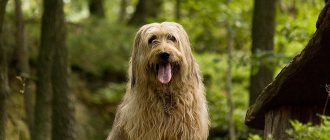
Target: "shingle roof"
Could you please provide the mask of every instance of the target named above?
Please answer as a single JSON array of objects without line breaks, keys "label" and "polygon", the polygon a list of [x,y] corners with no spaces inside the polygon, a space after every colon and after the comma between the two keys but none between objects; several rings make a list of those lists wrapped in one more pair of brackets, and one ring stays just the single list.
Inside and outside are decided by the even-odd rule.
[{"label": "shingle roof", "polygon": [[299,55],[295,56],[293,60],[279,73],[273,82],[266,87],[258,97],[255,103],[248,109],[245,120],[246,125],[252,128],[259,129],[263,129],[264,127],[265,114],[269,109],[284,105],[303,106],[323,106],[327,96],[325,89],[325,84],[330,84],[330,3],[329,1],[319,16],[317,24],[317,30],[308,44]]}]

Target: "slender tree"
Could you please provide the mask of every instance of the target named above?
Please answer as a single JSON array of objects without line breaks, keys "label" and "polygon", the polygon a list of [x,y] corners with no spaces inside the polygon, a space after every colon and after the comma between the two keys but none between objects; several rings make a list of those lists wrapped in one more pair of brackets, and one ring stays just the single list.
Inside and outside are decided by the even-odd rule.
[{"label": "slender tree", "polygon": [[[227,65],[226,78],[226,82],[225,87],[227,95],[227,105],[229,109],[228,113],[227,114],[229,130],[229,139],[232,140],[236,140],[236,135],[234,121],[234,116],[233,118],[235,108],[234,105],[232,98],[233,97],[232,92],[232,62],[234,46],[234,30],[232,25],[230,21],[227,21],[226,25],[227,31]],[[227,0],[227,4],[229,4],[231,1],[232,0]]]},{"label": "slender tree", "polygon": [[24,81],[22,81],[24,85],[25,84],[23,88],[24,92],[23,97],[24,95],[24,104],[26,115],[26,121],[29,127],[30,131],[33,129],[33,108],[31,100],[31,94],[29,86],[29,79],[30,75],[29,64],[29,58],[28,53],[25,36],[25,28],[23,15],[22,11],[21,0],[15,0],[15,27],[16,25],[15,40],[16,44],[15,53],[16,65],[17,75],[20,75]]},{"label": "slender tree", "polygon": [[[249,102],[251,106],[255,101],[257,97],[266,86],[272,81],[273,77],[273,72],[272,68],[268,65],[266,61],[268,59],[256,60],[257,53],[265,54],[265,57],[273,57],[274,42],[275,20],[275,6],[276,0],[254,0],[254,8],[252,26],[252,60],[253,62],[251,67],[250,84],[250,90],[249,88],[250,96]],[[260,65],[255,65],[255,61],[262,62],[258,64]]]},{"label": "slender tree", "polygon": [[5,9],[7,2],[7,0],[0,0],[0,113],[0,140],[5,140],[5,129],[7,117],[7,112],[6,103],[9,90],[8,83],[7,63],[6,54],[7,50],[5,45],[4,47],[2,40],[3,42],[2,33],[2,28],[4,20]]},{"label": "slender tree", "polygon": [[74,109],[72,101],[71,92],[69,92],[68,73],[68,53],[66,45],[66,29],[63,8],[63,0],[54,0],[51,2],[48,0],[44,0],[45,4],[46,2],[45,8],[49,10],[44,12],[54,12],[53,21],[56,21],[56,23],[52,30],[55,33],[53,37],[54,53],[52,69],[53,98],[52,103],[52,135],[53,140],[74,140]]},{"label": "slender tree", "polygon": [[160,12],[161,12],[160,10],[162,6],[163,2],[163,0],[139,0],[139,1],[136,7],[135,12],[134,12],[132,17],[129,21],[129,24],[133,25],[137,25],[139,26],[147,23],[147,19],[150,18],[157,18]]},{"label": "slender tree", "polygon": [[235,107],[234,108],[234,104],[232,100],[232,56],[234,44],[234,38],[232,26],[231,27],[230,23],[227,23],[227,38],[228,36],[227,42],[228,40],[227,47],[227,66],[228,64],[226,75],[226,85],[227,101],[227,105],[229,109],[228,113],[227,114],[229,130],[229,139],[232,140],[236,140],[236,138],[234,122],[233,116]]},{"label": "slender tree", "polygon": [[175,16],[176,20],[180,20],[181,16],[181,0],[176,0],[175,9]]},{"label": "slender tree", "polygon": [[103,6],[104,0],[89,0],[89,9],[90,15],[97,17],[104,18],[105,16],[105,11]]},{"label": "slender tree", "polygon": [[[70,140],[74,139],[73,124],[73,106],[71,101],[68,83],[67,79],[68,75],[67,49],[65,44],[66,42],[66,35],[65,22],[63,8],[63,0],[44,0],[43,5],[44,9],[42,18],[41,45],[38,59],[39,63],[37,71],[38,76],[37,85],[37,94],[35,114],[35,126],[32,138],[34,140],[46,140],[51,138],[55,140]],[[52,112],[52,118],[49,117]],[[52,131],[49,131],[52,125]]]},{"label": "slender tree", "polygon": [[127,4],[127,0],[121,0],[120,5],[120,10],[118,20],[119,23],[123,23],[126,19],[126,14],[127,14],[126,10]]},{"label": "slender tree", "polygon": [[44,0],[43,5],[44,10],[42,17],[41,40],[41,45],[39,51],[37,70],[37,77],[38,77],[36,85],[37,85],[36,97],[35,112],[35,122],[33,131],[32,136],[32,140],[49,140],[51,136],[51,116],[50,118],[52,108],[51,107],[52,88],[51,79],[53,58],[54,48],[58,46],[54,43],[54,39],[57,34],[56,26],[59,26],[58,20],[54,19],[57,15],[58,11],[57,7],[58,0]]}]

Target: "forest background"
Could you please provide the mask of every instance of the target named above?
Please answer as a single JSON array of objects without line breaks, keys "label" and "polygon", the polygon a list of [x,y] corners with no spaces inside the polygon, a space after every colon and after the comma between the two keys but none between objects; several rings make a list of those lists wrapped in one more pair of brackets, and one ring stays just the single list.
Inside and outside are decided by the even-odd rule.
[{"label": "forest background", "polygon": [[[245,115],[249,105],[253,103],[257,95],[285,65],[304,48],[316,29],[315,24],[319,14],[324,5],[324,1],[320,0],[271,0],[258,7],[254,4],[264,0],[167,0],[64,0],[61,4],[48,2],[48,6],[41,0],[9,0],[5,7],[2,2],[7,0],[1,0],[0,4],[4,15],[2,27],[1,42],[6,49],[0,56],[6,56],[9,90],[5,101],[1,100],[7,106],[2,106],[7,114],[6,122],[0,124],[5,130],[4,137],[9,140],[27,140],[33,138],[37,139],[35,131],[41,128],[40,132],[51,127],[51,120],[38,120],[43,115],[38,107],[56,108],[61,102],[52,101],[57,95],[45,94],[46,102],[38,101],[38,80],[40,80],[40,73],[46,75],[48,68],[56,70],[56,68],[47,65],[46,56],[41,58],[43,42],[48,34],[41,29],[51,29],[61,20],[52,21],[42,17],[44,11],[56,11],[56,6],[63,7],[63,18],[66,34],[62,40],[67,48],[68,72],[68,77],[63,74],[68,80],[68,89],[64,92],[69,94],[67,100],[72,110],[66,111],[72,114],[72,134],[75,139],[84,140],[101,140],[105,139],[111,128],[117,106],[125,92],[127,77],[128,62],[135,33],[141,25],[152,22],[173,21],[180,23],[184,26],[189,35],[195,57],[199,63],[205,84],[211,122],[209,139],[248,139],[250,130],[244,124]],[[264,5],[274,5],[273,17],[263,22],[256,22],[255,20],[261,19],[260,13],[267,13],[273,9]],[[261,30],[261,36],[254,36],[258,30],[253,30],[260,26],[267,30]],[[264,42],[271,45],[258,46],[252,42]],[[262,36],[262,32],[269,32],[273,32],[269,37]],[[43,138],[50,139],[50,132],[46,132]],[[38,122],[45,122],[46,127],[40,127]],[[60,57],[54,57],[54,63]],[[48,28],[41,23],[48,23]],[[57,113],[53,113],[54,121]],[[263,83],[257,87],[258,83]],[[55,130],[53,125],[53,135]]]}]

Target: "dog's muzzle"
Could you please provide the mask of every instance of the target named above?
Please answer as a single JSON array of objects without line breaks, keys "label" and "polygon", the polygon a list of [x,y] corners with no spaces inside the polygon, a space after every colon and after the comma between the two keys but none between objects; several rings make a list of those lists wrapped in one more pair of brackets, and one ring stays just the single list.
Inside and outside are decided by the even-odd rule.
[{"label": "dog's muzzle", "polygon": [[170,57],[170,53],[166,52],[162,52],[159,54],[159,58],[163,60],[164,61],[168,61],[169,57]]}]

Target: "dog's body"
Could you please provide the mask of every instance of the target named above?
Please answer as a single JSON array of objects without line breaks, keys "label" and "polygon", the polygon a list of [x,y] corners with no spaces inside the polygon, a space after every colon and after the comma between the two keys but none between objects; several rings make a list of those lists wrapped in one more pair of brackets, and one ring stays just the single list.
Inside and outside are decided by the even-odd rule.
[{"label": "dog's body", "polygon": [[129,76],[129,82],[126,93],[121,104],[119,105],[111,133],[107,140],[206,140],[208,135],[208,116],[206,100],[204,94],[204,90],[197,63],[195,61],[192,54],[188,37],[182,26],[176,23],[168,22],[149,24],[141,27],[136,35],[130,63]]}]

